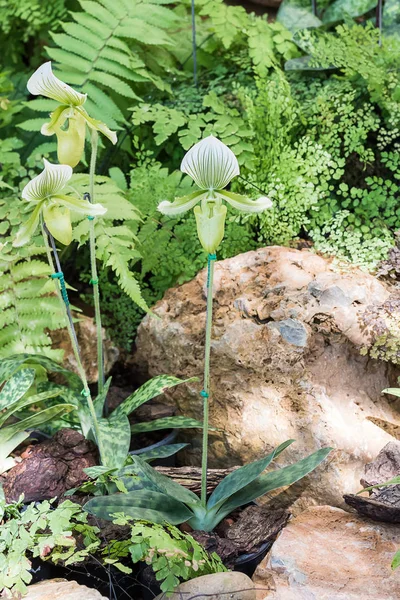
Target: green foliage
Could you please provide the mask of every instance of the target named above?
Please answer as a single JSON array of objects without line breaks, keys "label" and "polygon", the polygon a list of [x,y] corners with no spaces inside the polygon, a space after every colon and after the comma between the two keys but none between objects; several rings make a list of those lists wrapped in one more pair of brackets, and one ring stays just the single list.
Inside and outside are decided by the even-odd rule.
[{"label": "green foliage", "polygon": [[[19,597],[26,594],[27,586],[32,581],[31,564],[32,558],[39,557],[43,560],[51,560],[56,562],[62,558],[65,565],[82,561],[92,553],[101,544],[97,536],[99,528],[88,525],[86,515],[79,505],[68,500],[56,508],[53,501],[30,504],[22,511],[22,498],[17,502],[7,505],[3,497],[0,507],[3,517],[1,528],[0,549],[0,591],[13,597]],[[77,539],[79,535],[83,547],[78,549]]]},{"label": "green foliage", "polygon": [[[60,373],[67,381],[67,385],[46,381],[38,382],[37,388],[43,395],[43,399],[55,396],[60,397],[67,403],[67,408],[76,410],[70,415],[64,416],[61,421],[56,419],[58,405],[51,407],[54,411],[51,427],[52,432],[67,425],[80,430],[85,437],[99,443],[103,449],[104,457],[104,466],[107,470],[120,469],[124,466],[130,447],[131,433],[136,433],[175,428],[201,428],[202,424],[198,420],[178,416],[159,419],[151,423],[136,423],[131,426],[128,417],[140,406],[161,394],[166,390],[185,382],[173,376],[163,375],[152,378],[132,393],[109,415],[105,417],[104,408],[111,380],[107,381],[103,391],[97,395],[93,402],[95,411],[99,422],[100,440],[97,440],[92,430],[93,424],[86,398],[82,393],[82,383],[77,376],[50,359],[39,355],[30,355],[24,354],[8,357],[3,363],[3,371],[7,377],[23,365],[41,365],[48,373]],[[158,456],[152,455],[148,460],[152,460]],[[0,370],[0,382],[3,375]],[[176,450],[182,448],[178,444]],[[35,416],[28,418],[35,419]]]},{"label": "green foliage", "polygon": [[371,356],[372,358],[387,361],[397,365],[400,364],[400,301],[398,294],[394,293],[383,303],[369,306],[366,310],[360,317],[360,323],[368,341],[361,350],[362,354]]},{"label": "green foliage", "polygon": [[50,267],[41,258],[45,251],[40,237],[35,237],[30,246],[16,249],[11,246],[16,232],[22,220],[26,219],[24,203],[19,198],[19,189],[13,182],[18,178],[25,177],[33,172],[21,167],[18,151],[23,143],[15,138],[8,138],[1,144],[0,157],[4,172],[0,177],[0,234],[2,242],[0,246],[0,358],[18,352],[41,352],[56,359],[62,359],[62,351],[51,348],[52,343],[49,332],[64,326],[64,320],[55,292],[54,281],[49,279]]},{"label": "green foliage", "polygon": [[52,330],[62,327],[64,323],[58,300],[54,293],[54,282],[49,279],[50,269],[43,261],[33,258],[25,259],[4,254],[4,260],[0,253],[0,267],[4,273],[0,276],[0,304],[2,311],[0,318],[0,356],[6,356],[13,353],[26,351],[35,353],[40,351],[55,358],[62,356],[62,352],[51,348],[52,342],[47,330]]},{"label": "green foliage", "polygon": [[120,525],[131,525],[131,544],[128,549],[133,563],[144,561],[151,566],[157,579],[160,583],[161,591],[168,596],[176,587],[180,583],[204,575],[227,571],[221,560],[215,552],[209,555],[199,543],[190,535],[182,532],[176,527],[169,525],[162,526],[157,524],[143,521],[132,521],[124,516],[119,516],[114,522]]},{"label": "green foliage", "polygon": [[[309,0],[284,0],[276,23],[248,13],[240,6],[230,6],[221,0],[196,0],[198,87],[192,85],[190,2],[183,2],[172,5],[125,0],[78,1],[61,27],[57,15],[53,19],[47,51],[59,76],[89,94],[89,112],[120,129],[117,147],[101,148],[98,164],[103,173],[110,171],[113,181],[98,178],[97,201],[109,204],[106,219],[97,219],[98,257],[106,269],[99,276],[105,321],[118,344],[130,350],[143,312],[172,286],[192,278],[206,261],[196,237],[193,217],[168,219],[157,212],[157,202],[190,192],[189,182],[176,172],[184,151],[206,134],[213,133],[233,149],[241,165],[241,177],[234,182],[232,190],[252,196],[269,195],[275,203],[273,209],[257,217],[229,213],[225,238],[217,257],[224,258],[271,243],[289,244],[300,237],[311,238],[318,249],[372,269],[393,244],[393,233],[400,225],[396,202],[400,177],[399,144],[400,118],[399,37],[380,37],[370,21],[369,0],[318,0],[318,17],[312,15]],[[46,99],[31,100],[21,115],[21,90],[25,85],[27,73],[16,73],[7,69],[0,78],[0,123],[10,136],[2,143],[0,161],[4,164],[0,183],[0,214],[16,226],[22,217],[16,182],[33,173],[20,168],[19,155],[30,156],[29,169],[35,168],[37,160],[55,150],[54,142],[44,141],[36,133],[53,105]],[[38,327],[33,338],[25,324],[21,338],[24,348],[51,351],[48,333]],[[36,241],[37,250],[12,251],[10,233],[2,250],[18,264],[41,260],[41,242]],[[384,3],[384,33],[398,34],[398,3],[388,0]],[[88,238],[86,220],[79,223],[75,240],[82,245]],[[13,0],[3,14],[4,24],[17,9]],[[57,3],[51,7],[40,6],[43,25]],[[76,175],[80,192],[87,191],[87,178]],[[41,30],[35,48],[49,40]],[[344,25],[333,21],[340,8]],[[87,269],[82,267],[80,277],[88,282]],[[35,279],[28,278],[23,285],[33,286]],[[129,189],[125,176],[132,168]],[[74,259],[74,247],[69,250],[69,261]],[[7,348],[6,353],[22,347]],[[63,8],[72,8],[67,0]]]},{"label": "green foliage", "polygon": [[341,21],[359,17],[366,15],[376,8],[377,0],[318,0],[316,3],[317,11],[315,15],[313,14],[311,1],[307,0],[283,0],[279,8],[277,19],[291,31],[294,32],[308,28],[316,28],[333,24]]},{"label": "green foliage", "polygon": [[[140,220],[140,216],[135,206],[126,199],[123,192],[112,179],[105,177],[96,177],[95,194],[95,201],[103,205],[107,210],[104,217],[96,218],[95,225],[96,247],[96,256],[105,267],[110,267],[115,274],[120,287],[139,307],[146,311],[148,307],[141,294],[139,285],[130,267],[140,256],[136,248],[136,237],[132,230],[135,222]],[[89,221],[84,217],[73,229],[73,239],[81,245],[89,240]],[[90,179],[86,174],[72,176],[71,185],[83,195],[88,189]]]},{"label": "green foliage", "polygon": [[6,504],[0,486],[0,519],[2,519],[2,533],[0,541],[0,592],[17,597],[26,593],[28,584],[32,581],[31,564],[32,558],[36,558],[65,566],[77,565],[94,557],[98,566],[102,565],[106,568],[112,565],[127,575],[133,571],[130,565],[143,560],[152,565],[163,592],[170,592],[178,583],[206,574],[227,571],[216,553],[209,555],[200,544],[189,535],[170,525],[163,526],[143,521],[132,521],[121,514],[113,521],[115,525],[124,527],[126,532],[122,539],[105,539],[98,527],[88,524],[87,515],[79,505],[68,500],[57,506],[51,501],[30,504],[24,509],[22,505],[23,497],[17,502]]},{"label": "green foliage", "polygon": [[[50,34],[55,45],[46,49],[51,59],[57,63],[57,72],[62,80],[70,84],[76,89],[82,89],[88,96],[86,107],[89,113],[99,120],[104,121],[113,129],[124,122],[123,99],[139,99],[138,93],[149,83],[165,90],[166,85],[157,73],[163,69],[165,63],[171,62],[167,48],[173,43],[166,30],[178,25],[179,19],[172,10],[156,1],[143,2],[139,0],[103,0],[96,2],[89,0],[79,0],[81,11],[70,13],[72,19],[62,24],[63,32]],[[29,103],[29,108],[35,111],[51,111],[52,101],[34,100]],[[39,130],[42,119],[38,118],[25,125],[25,129]],[[155,59],[151,57],[151,47],[157,48],[158,54]]]},{"label": "green foliage", "polygon": [[391,566],[391,567],[393,570],[397,569],[400,565],[400,550],[398,550],[395,554],[392,561]]},{"label": "green foliage", "polygon": [[247,97],[248,112],[250,125],[254,133],[254,144],[256,159],[255,169],[247,175],[248,184],[244,184],[245,189],[250,193],[253,186],[266,191],[273,202],[273,208],[258,216],[249,218],[259,226],[258,241],[269,244],[274,243],[284,244],[297,237],[303,228],[307,227],[311,210],[318,207],[327,195],[328,183],[331,179],[339,177],[341,173],[341,160],[334,160],[333,156],[320,144],[310,136],[307,129],[303,134],[301,125],[304,120],[300,106],[293,97],[290,86],[281,72],[277,71],[275,75],[267,80],[258,80],[257,93]]},{"label": "green foliage", "polygon": [[162,524],[166,521],[173,524],[188,522],[193,529],[212,531],[219,522],[234,510],[273,490],[294,483],[316,468],[330,453],[330,448],[322,449],[293,465],[264,474],[261,472],[294,440],[288,440],[263,459],[241,467],[226,477],[215,489],[205,507],[197,495],[159,473],[138,457],[132,457],[133,467],[139,479],[133,481],[133,489],[129,482],[125,482],[126,493],[95,497],[85,504],[84,508],[90,513],[105,519],[111,519],[114,513],[121,512],[130,517],[137,519],[141,518]]},{"label": "green foliage", "polygon": [[10,417],[14,417],[28,406],[36,405],[44,402],[49,399],[59,395],[58,392],[51,391],[33,395],[28,393],[34,381],[35,373],[34,369],[22,369],[16,373],[5,383],[0,392],[0,475],[14,465],[14,460],[8,455],[22,442],[30,435],[25,429],[37,427],[50,420],[75,408],[71,404],[60,403],[33,413],[28,418],[17,419],[15,423],[6,424]]},{"label": "green foliage", "polygon": [[67,12],[66,3],[69,0],[53,0],[50,2],[44,2],[41,0],[0,0],[0,43],[4,53],[3,58],[7,57],[10,62],[16,63],[23,59],[23,53],[25,49],[25,44],[29,42],[30,38],[46,36],[47,32],[50,28],[56,28],[58,22],[66,16]]}]

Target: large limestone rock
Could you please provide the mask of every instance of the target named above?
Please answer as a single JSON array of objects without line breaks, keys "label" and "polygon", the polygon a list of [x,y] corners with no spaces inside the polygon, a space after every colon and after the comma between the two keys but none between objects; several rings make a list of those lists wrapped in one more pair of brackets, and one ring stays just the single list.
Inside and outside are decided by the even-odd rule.
[{"label": "large limestone rock", "polygon": [[[226,467],[258,459],[288,437],[297,441],[281,455],[278,462],[283,465],[291,463],[324,446],[331,446],[335,449],[326,462],[302,483],[291,487],[285,495],[288,504],[295,500],[299,509],[310,504],[327,504],[343,506],[342,494],[360,490],[359,478],[365,464],[373,459],[392,436],[370,421],[369,417],[400,423],[396,402],[380,392],[396,382],[390,366],[360,355],[359,348],[365,341],[358,322],[358,315],[370,304],[383,301],[390,295],[384,284],[360,270],[348,268],[343,273],[329,260],[311,253],[280,247],[270,247],[217,262],[215,268],[213,337],[211,360],[211,423],[223,431],[212,434],[210,450],[210,467]],[[149,316],[145,318],[138,331],[135,366],[150,375],[169,373],[182,377],[202,376],[203,364],[205,309],[205,270],[190,282],[168,291],[153,309],[159,319]],[[201,418],[200,383],[192,382],[176,388],[167,394],[185,415]],[[183,460],[199,464],[201,443],[198,435]]]},{"label": "large limestone rock", "polygon": [[400,569],[392,573],[390,566],[394,553],[400,548],[400,525],[389,525],[370,521],[348,513],[340,509],[324,506],[307,509],[284,529],[268,554],[258,567],[253,578],[257,591],[257,600],[398,600],[400,596]]},{"label": "large limestone rock", "polygon": [[45,581],[29,586],[27,595],[24,596],[24,600],[108,600],[103,596],[96,590],[80,584],[74,581],[68,581],[64,579],[54,579]]}]

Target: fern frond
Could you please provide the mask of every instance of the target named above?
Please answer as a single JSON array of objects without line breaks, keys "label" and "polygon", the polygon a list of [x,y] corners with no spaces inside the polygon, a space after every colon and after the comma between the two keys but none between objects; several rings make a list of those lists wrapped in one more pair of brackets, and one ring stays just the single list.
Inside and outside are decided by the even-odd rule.
[{"label": "fern frond", "polygon": [[[144,310],[149,310],[142,296],[138,282],[130,268],[133,261],[138,259],[140,255],[136,248],[137,242],[135,227],[131,226],[141,220],[139,212],[133,204],[125,197],[124,193],[110,177],[96,177],[94,201],[100,203],[108,209],[104,216],[96,218],[95,223],[96,249],[96,257],[116,273],[120,287],[140,307]],[[82,219],[73,229],[73,235],[75,240],[82,244],[86,242],[89,236],[89,230],[88,219]],[[77,174],[71,180],[71,185],[78,193],[83,194],[88,188],[89,180],[87,175]]]},{"label": "fern frond", "polygon": [[129,264],[124,259],[122,255],[117,253],[111,253],[107,262],[107,265],[111,267],[116,274],[121,288],[139,307],[148,312],[148,307],[142,296],[139,284],[133,275],[129,268]]},{"label": "fern frond", "polygon": [[[109,115],[117,121],[122,121],[119,107],[115,100],[119,95],[134,99],[139,97],[137,92],[133,87],[133,82],[146,80],[151,84],[153,75],[140,58],[141,45],[167,46],[172,43],[166,29],[176,26],[180,18],[170,9],[152,2],[142,2],[138,0],[103,0],[99,1],[87,0],[78,0],[82,12],[70,12],[72,20],[62,25],[63,32],[51,34],[56,47],[46,48],[50,58],[58,63],[57,69],[61,78],[88,94],[96,117],[110,124]],[[113,99],[108,98],[108,107],[104,107],[104,99],[93,93],[94,87],[103,92],[110,88],[113,92]],[[124,40],[130,40],[129,46]],[[139,68],[141,73],[136,74]]]}]

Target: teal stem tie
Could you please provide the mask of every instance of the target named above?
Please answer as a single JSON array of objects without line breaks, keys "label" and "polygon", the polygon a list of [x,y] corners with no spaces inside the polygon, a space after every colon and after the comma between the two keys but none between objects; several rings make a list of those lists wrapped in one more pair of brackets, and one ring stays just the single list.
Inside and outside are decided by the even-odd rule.
[{"label": "teal stem tie", "polygon": [[208,254],[208,263],[207,282],[207,288],[209,288],[210,280],[210,268],[211,262],[216,260],[216,258],[217,258],[215,253],[211,254]]},{"label": "teal stem tie", "polygon": [[95,217],[90,215],[88,217],[87,215],[87,219],[90,221],[93,221]]},{"label": "teal stem tie", "polygon": [[98,283],[98,279],[92,279],[94,278],[90,279],[89,283],[94,285],[98,285],[99,281]]},{"label": "teal stem tie", "polygon": [[203,389],[200,393],[200,397],[201,396],[204,398],[209,398],[209,394]]},{"label": "teal stem tie", "polygon": [[81,395],[85,397],[87,397],[91,394],[90,393],[88,390],[83,389],[81,392]]},{"label": "teal stem tie", "polygon": [[69,306],[69,301],[63,272],[59,271],[61,272],[56,272],[50,275],[51,279],[58,279],[60,284],[60,288],[62,297],[67,307]]}]

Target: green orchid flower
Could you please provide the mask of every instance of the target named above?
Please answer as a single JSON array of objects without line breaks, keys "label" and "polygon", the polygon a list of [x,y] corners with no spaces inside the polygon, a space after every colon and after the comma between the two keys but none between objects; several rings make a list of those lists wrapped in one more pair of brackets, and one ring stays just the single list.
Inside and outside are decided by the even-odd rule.
[{"label": "green orchid flower", "polygon": [[184,197],[178,198],[171,202],[162,200],[157,209],[164,214],[174,216],[194,208],[199,239],[204,250],[210,254],[214,253],[224,237],[224,231],[227,208],[223,201],[227,202],[234,208],[243,212],[252,213],[262,212],[273,205],[268,197],[261,197],[256,200],[252,200],[244,196],[230,192],[224,189],[234,177],[240,174],[238,162],[233,152],[223,143],[212,135],[195,144],[186,154],[181,162],[181,171],[191,177],[200,189]]},{"label": "green orchid flower", "polygon": [[27,84],[28,91],[33,95],[42,95],[61,103],[50,116],[50,122],[43,125],[41,131],[43,135],[50,136],[56,134],[58,142],[58,158],[60,163],[74,167],[79,163],[83,154],[86,130],[86,125],[90,128],[101,132],[115,145],[117,141],[116,133],[112,131],[103,123],[90,117],[83,106],[87,98],[86,94],[79,93],[56,77],[52,71],[51,62],[49,61],[40,66],[30,78]]},{"label": "green orchid flower", "polygon": [[12,246],[19,247],[25,245],[31,238],[39,225],[41,214],[49,231],[56,239],[67,246],[72,240],[72,230],[70,210],[90,216],[103,215],[107,210],[100,204],[92,204],[87,201],[62,193],[73,174],[72,168],[68,165],[53,165],[44,158],[44,170],[27,184],[22,191],[22,198],[34,206],[34,210],[25,224],[20,227]]}]

